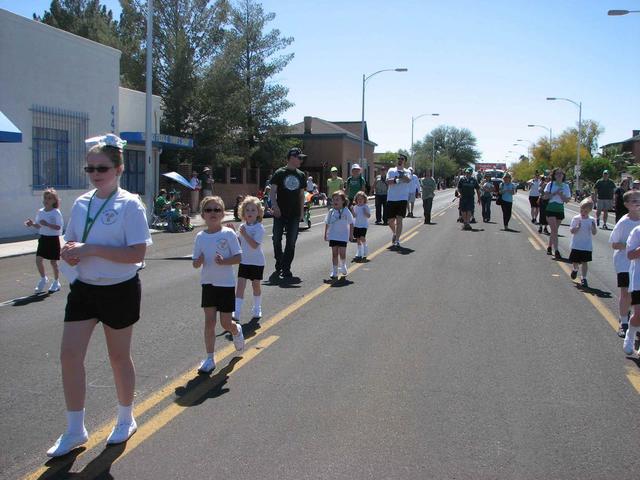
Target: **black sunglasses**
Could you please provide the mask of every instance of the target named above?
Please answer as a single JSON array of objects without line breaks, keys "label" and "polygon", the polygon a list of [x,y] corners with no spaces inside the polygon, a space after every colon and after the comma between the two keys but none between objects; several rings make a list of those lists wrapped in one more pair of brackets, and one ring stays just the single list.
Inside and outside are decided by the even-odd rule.
[{"label": "black sunglasses", "polygon": [[115,167],[109,166],[96,166],[98,167],[90,166],[85,166],[83,170],[87,173],[92,173],[96,171],[100,173],[105,173],[110,169]]},{"label": "black sunglasses", "polygon": [[218,208],[205,208],[202,210],[206,213],[210,213],[214,212],[216,213],[220,213],[223,211],[222,208],[216,207]]}]

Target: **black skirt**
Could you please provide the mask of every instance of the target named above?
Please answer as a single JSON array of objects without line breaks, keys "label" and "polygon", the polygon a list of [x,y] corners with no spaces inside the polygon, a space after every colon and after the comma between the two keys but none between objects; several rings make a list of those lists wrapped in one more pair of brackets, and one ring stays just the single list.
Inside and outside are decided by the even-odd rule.
[{"label": "black skirt", "polygon": [[592,252],[583,250],[572,249],[569,256],[569,261],[573,263],[584,263],[592,261]]},{"label": "black skirt", "polygon": [[54,236],[40,235],[38,242],[37,250],[36,255],[48,260],[60,260],[60,243],[59,236]]}]

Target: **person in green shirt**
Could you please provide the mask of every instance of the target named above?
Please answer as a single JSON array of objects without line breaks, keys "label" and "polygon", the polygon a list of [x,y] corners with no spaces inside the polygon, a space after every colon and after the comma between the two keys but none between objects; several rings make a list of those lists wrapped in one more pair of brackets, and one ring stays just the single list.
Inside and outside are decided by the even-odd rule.
[{"label": "person in green shirt", "polygon": [[431,215],[433,199],[435,195],[435,191],[437,187],[435,180],[433,179],[429,170],[427,170],[424,177],[421,181],[422,193],[424,216],[424,224],[431,224]]},{"label": "person in green shirt", "polygon": [[350,206],[354,204],[355,195],[360,191],[367,193],[367,184],[365,178],[361,174],[361,168],[359,164],[355,163],[351,169],[351,175],[345,183],[345,191],[346,191]]},{"label": "person in green shirt", "polygon": [[155,214],[157,215],[161,215],[165,209],[165,208],[168,203],[166,196],[167,193],[165,189],[161,189],[158,196],[155,200],[154,205]]},{"label": "person in green shirt", "polygon": [[338,168],[334,166],[330,170],[331,177],[327,180],[327,208],[331,210],[331,199],[333,195],[336,191],[341,190],[345,180],[338,176]]},{"label": "person in green shirt", "polygon": [[608,170],[604,170],[603,173],[602,178],[597,181],[594,186],[594,190],[596,195],[596,218],[597,226],[600,226],[600,212],[602,212],[602,216],[603,224],[602,229],[607,230],[609,229],[607,225],[608,211],[613,208],[613,199],[616,186],[614,182],[610,179]]}]

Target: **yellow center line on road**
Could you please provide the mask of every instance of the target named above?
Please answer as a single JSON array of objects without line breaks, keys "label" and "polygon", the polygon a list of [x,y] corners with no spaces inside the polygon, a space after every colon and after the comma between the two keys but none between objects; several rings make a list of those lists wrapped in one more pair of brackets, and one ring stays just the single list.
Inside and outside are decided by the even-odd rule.
[{"label": "yellow center line on road", "polygon": [[534,248],[534,249],[538,250],[538,251],[542,249],[535,241],[533,237],[529,236],[528,239],[528,240],[532,245]]},{"label": "yellow center line on road", "polygon": [[[193,367],[182,374],[169,383],[153,393],[144,400],[134,406],[134,414],[136,418],[141,416],[171,396],[175,395],[176,390],[192,379],[197,365]],[[246,339],[247,345],[257,340],[257,336],[262,337],[267,331],[317,297],[332,287],[330,284],[323,284],[293,303],[281,310],[264,322],[260,324],[260,328],[254,336]],[[85,450],[80,453],[76,458],[84,455],[99,445],[104,443],[113,426],[113,421],[108,421],[91,434],[89,441],[84,446]],[[56,471],[61,470],[68,465],[64,462],[49,466],[43,466],[22,478],[32,480],[41,478],[44,474],[51,475]],[[217,363],[236,352],[232,344],[228,344],[216,352]],[[387,250],[391,243],[387,243],[367,257],[371,260]],[[419,223],[403,234],[401,240],[404,241],[423,224]],[[351,273],[362,267],[364,264],[359,263],[350,268]],[[449,205],[435,215],[443,213],[452,206]]]},{"label": "yellow center line on road", "polygon": [[403,242],[407,242],[408,241],[412,238],[419,234],[419,231],[416,231],[407,236],[403,239]]},{"label": "yellow center line on road", "polygon": [[638,371],[636,367],[628,366],[626,368],[627,372],[626,376],[629,381],[636,390],[639,394],[640,392],[640,374]]}]

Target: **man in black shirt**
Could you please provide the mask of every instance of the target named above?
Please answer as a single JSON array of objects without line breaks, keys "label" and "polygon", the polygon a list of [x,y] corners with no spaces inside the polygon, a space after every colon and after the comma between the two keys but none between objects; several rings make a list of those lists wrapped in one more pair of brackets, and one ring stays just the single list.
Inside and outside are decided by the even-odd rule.
[{"label": "man in black shirt", "polygon": [[[271,179],[271,187],[270,196],[274,218],[273,231],[273,242],[276,265],[275,266],[275,274],[287,278],[292,277],[291,266],[295,252],[295,245],[298,234],[299,226],[304,210],[304,191],[306,184],[306,178],[304,173],[299,169],[305,156],[299,148],[291,148],[287,156],[287,165],[276,170]],[[286,228],[286,245],[283,253],[282,244],[282,236]]]}]

